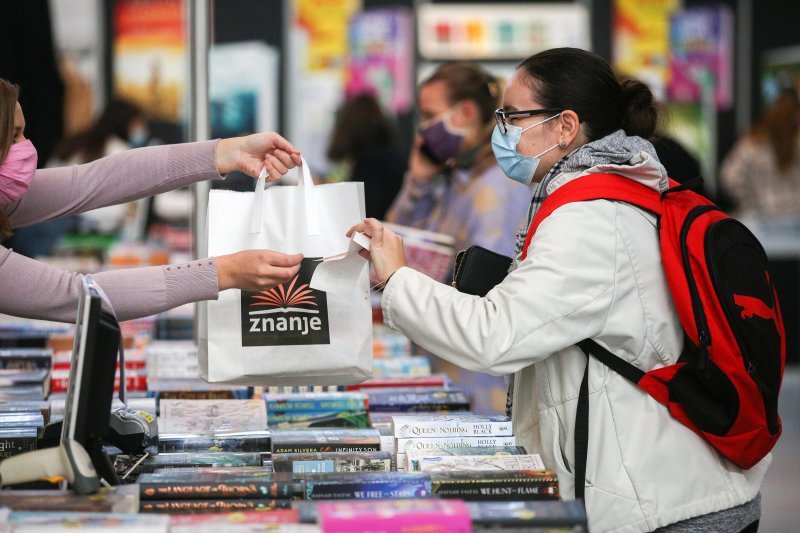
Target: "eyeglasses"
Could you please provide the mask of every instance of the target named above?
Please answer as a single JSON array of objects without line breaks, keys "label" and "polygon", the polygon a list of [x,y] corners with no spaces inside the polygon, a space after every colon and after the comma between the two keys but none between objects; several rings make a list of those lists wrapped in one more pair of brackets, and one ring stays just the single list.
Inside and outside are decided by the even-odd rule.
[{"label": "eyeglasses", "polygon": [[553,113],[553,114],[562,112],[562,109],[548,108],[539,109],[508,112],[503,110],[501,107],[495,111],[495,119],[503,134],[506,134],[508,130],[508,126],[507,122],[510,118],[519,117],[525,117]]}]

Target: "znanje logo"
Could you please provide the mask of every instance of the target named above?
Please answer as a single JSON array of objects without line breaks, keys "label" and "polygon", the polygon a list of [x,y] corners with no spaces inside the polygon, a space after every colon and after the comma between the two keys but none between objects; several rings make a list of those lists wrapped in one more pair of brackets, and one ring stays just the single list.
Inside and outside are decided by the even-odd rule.
[{"label": "znanje logo", "polygon": [[304,258],[299,272],[292,280],[267,291],[255,292],[241,291],[241,312],[242,346],[248,346],[330,344],[329,326],[326,293],[309,288],[310,279],[319,261],[312,258]]}]

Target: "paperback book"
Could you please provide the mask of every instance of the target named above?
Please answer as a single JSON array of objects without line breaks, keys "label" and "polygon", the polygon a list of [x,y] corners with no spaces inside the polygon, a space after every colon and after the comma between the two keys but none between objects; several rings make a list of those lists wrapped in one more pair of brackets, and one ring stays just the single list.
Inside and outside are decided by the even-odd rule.
[{"label": "paperback book", "polygon": [[374,452],[335,452],[313,453],[284,453],[274,454],[271,459],[274,472],[290,472],[294,474],[315,473],[346,472],[388,472],[392,470],[392,457],[389,451],[376,451]]},{"label": "paperback book", "polygon": [[431,449],[465,447],[493,447],[516,446],[516,437],[512,435],[496,437],[495,436],[485,437],[442,437],[420,438],[401,438],[395,440],[395,452],[398,454],[405,454],[412,449]]},{"label": "paperback book", "polygon": [[279,524],[298,524],[300,518],[297,509],[278,509],[268,512],[246,511],[231,513],[188,515],[177,515],[170,518],[170,533],[217,533],[221,531],[251,531],[245,527],[250,526],[253,531],[276,531],[283,531],[275,526]]},{"label": "paperback book", "polygon": [[210,400],[161,400],[159,406],[160,411],[159,422],[159,429],[165,433],[196,433],[220,431],[242,431],[267,430],[266,408],[263,402],[259,400],[228,400],[224,401]]},{"label": "paperback book", "polygon": [[367,411],[367,395],[359,392],[321,392],[319,393],[268,393],[266,396],[267,414],[277,413],[281,414],[296,411],[305,412]]},{"label": "paperback book", "polygon": [[494,447],[476,446],[474,447],[432,448],[420,449],[407,449],[405,454],[406,460],[405,467],[407,471],[419,471],[419,460],[423,458],[434,457],[459,456],[481,456],[504,455],[523,455],[527,453],[524,447],[520,446],[502,446]]},{"label": "paperback book", "polygon": [[239,453],[211,452],[205,453],[199,452],[197,453],[165,453],[147,457],[141,464],[141,473],[150,473],[159,468],[180,468],[210,466],[217,467],[227,466],[232,467],[250,467],[262,465],[260,453]]},{"label": "paperback book", "polygon": [[137,513],[139,503],[138,488],[134,485],[122,485],[115,487],[106,487],[91,495],[78,495],[70,490],[0,490],[0,507],[6,507],[16,511],[90,512],[107,513]]},{"label": "paperback book", "polygon": [[0,368],[5,369],[31,370],[50,369],[52,365],[52,350],[48,349],[30,348],[10,348],[6,349],[0,349]]},{"label": "paperback book", "polygon": [[368,390],[370,411],[379,412],[404,412],[408,413],[423,412],[436,412],[467,411],[471,408],[469,400],[463,392],[456,390],[426,391],[418,391],[408,390],[401,392],[390,390]]},{"label": "paperback book", "polygon": [[446,498],[456,498],[475,501],[518,501],[558,499],[559,495],[558,483],[556,472],[549,470],[528,470],[526,471],[463,471],[439,472],[431,473],[432,490],[435,496]]},{"label": "paperback book", "polygon": [[269,452],[271,448],[270,432],[265,430],[257,431],[225,432],[216,432],[204,434],[180,433],[166,433],[159,435],[158,453],[203,452]]},{"label": "paperback book", "polygon": [[528,454],[524,455],[475,455],[422,457],[418,462],[419,470],[423,472],[477,471],[509,471],[532,470],[544,470],[545,466],[538,454]]},{"label": "paperback book", "polygon": [[395,438],[434,437],[468,437],[491,436],[513,436],[512,421],[506,416],[452,415],[444,415],[423,417],[411,416],[395,416],[393,420],[394,434]]},{"label": "paperback book", "polygon": [[345,452],[380,451],[380,435],[378,431],[373,429],[308,429],[274,430],[271,435],[272,454],[285,453],[332,452],[338,451]]},{"label": "paperback book", "polygon": [[366,428],[370,427],[368,414],[366,410],[358,411],[342,410],[344,411],[323,411],[305,412],[301,411],[273,412],[268,413],[268,423],[270,428],[280,429],[299,428],[328,428],[337,427]]},{"label": "paperback book", "polygon": [[0,460],[23,453],[37,449],[37,437],[38,433],[36,427],[25,427],[23,428],[4,428],[0,429]]},{"label": "paperback book", "polygon": [[167,533],[169,529],[169,516],[156,516],[131,513],[85,512],[12,512],[9,519],[12,531],[23,531],[32,533],[41,532],[68,531],[72,532],[89,530],[100,531],[129,532],[144,533]]},{"label": "paperback book", "polygon": [[393,377],[380,377],[369,379],[361,383],[347,386],[347,390],[385,389],[392,388],[434,388],[445,389],[450,387],[450,381],[446,374],[433,374],[425,376]]},{"label": "paperback book", "polygon": [[189,514],[246,511],[265,511],[277,509],[291,509],[291,500],[285,499],[203,499],[201,500],[142,500],[140,504],[140,512],[147,513],[184,513]]},{"label": "paperback book", "polygon": [[400,499],[379,501],[344,501],[322,502],[317,504],[318,523],[326,533],[341,533],[365,530],[387,532],[461,533],[472,532],[470,511],[464,502],[457,500],[425,499]]},{"label": "paperback book", "polygon": [[491,501],[466,502],[471,516],[475,531],[493,531],[511,528],[541,528],[548,531],[557,528],[561,530],[577,533],[582,533],[588,531],[586,511],[582,501],[578,500],[570,501],[512,501],[505,502]]},{"label": "paperback book", "polygon": [[431,477],[428,473],[378,472],[370,473],[343,473],[309,474],[304,475],[305,493],[305,498],[311,500],[354,499],[371,499],[426,498],[431,496]]},{"label": "paperback book", "polygon": [[200,499],[289,499],[294,496],[298,487],[289,474],[272,474],[265,472],[253,472],[229,474],[222,472],[215,473],[183,471],[185,469],[175,469],[171,472],[142,474],[137,480],[141,500]]}]

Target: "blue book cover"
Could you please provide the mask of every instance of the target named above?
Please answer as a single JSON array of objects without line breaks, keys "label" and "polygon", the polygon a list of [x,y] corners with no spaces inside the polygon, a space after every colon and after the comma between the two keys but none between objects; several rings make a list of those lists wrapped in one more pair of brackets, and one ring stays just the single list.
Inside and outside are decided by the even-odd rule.
[{"label": "blue book cover", "polygon": [[430,475],[423,473],[388,472],[358,472],[356,473],[338,473],[308,474],[304,475],[305,487],[305,498],[311,500],[352,499],[386,499],[409,498],[427,498],[432,496]]}]

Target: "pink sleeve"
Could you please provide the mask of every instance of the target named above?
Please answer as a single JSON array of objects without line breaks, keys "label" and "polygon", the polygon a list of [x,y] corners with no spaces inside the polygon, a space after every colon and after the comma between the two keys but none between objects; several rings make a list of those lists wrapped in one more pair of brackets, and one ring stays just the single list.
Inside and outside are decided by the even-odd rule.
[{"label": "pink sleeve", "polygon": [[[94,278],[107,294],[120,321],[151,315],[186,303],[218,298],[217,270],[214,258],[175,265],[116,270],[93,274]],[[81,275],[60,270],[35,260],[19,255],[0,245],[0,313],[21,317],[68,322],[75,321],[81,289]]]},{"label": "pink sleeve", "polygon": [[29,190],[18,202],[3,208],[13,227],[21,227],[68,215],[80,213],[101,207],[123,203],[157,194],[202,181],[221,178],[214,163],[217,140],[203,142],[141,148],[106,157],[90,163],[68,167],[37,170],[36,174]]}]

